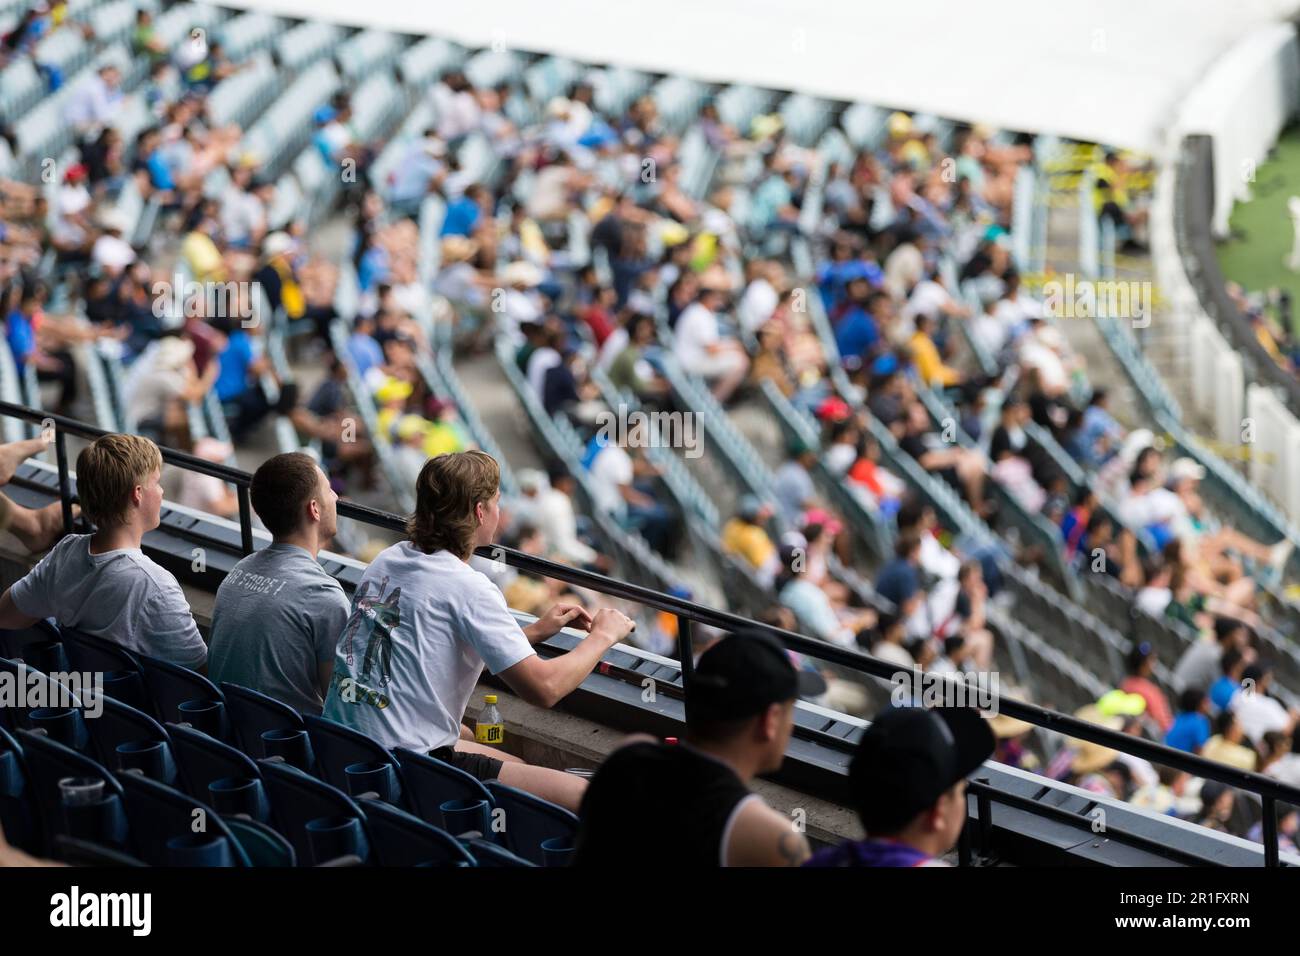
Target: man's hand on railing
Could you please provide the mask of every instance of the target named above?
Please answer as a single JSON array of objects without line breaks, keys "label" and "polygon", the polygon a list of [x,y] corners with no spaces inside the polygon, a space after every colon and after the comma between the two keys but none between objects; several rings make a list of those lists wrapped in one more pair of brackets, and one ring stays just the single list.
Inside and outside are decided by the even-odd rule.
[{"label": "man's hand on railing", "polygon": [[632,619],[615,609],[606,607],[598,610],[590,625],[591,632],[609,637],[614,644],[626,638],[635,628],[635,623]]},{"label": "man's hand on railing", "polygon": [[590,630],[593,622],[590,614],[578,604],[555,604],[532,624],[523,630],[532,644],[553,636],[564,627],[570,627],[584,631]]}]

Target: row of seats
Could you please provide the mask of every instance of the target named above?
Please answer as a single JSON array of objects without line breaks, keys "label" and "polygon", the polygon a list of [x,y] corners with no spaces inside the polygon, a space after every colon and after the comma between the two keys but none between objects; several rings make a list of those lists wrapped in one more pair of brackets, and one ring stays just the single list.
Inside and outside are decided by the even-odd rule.
[{"label": "row of seats", "polygon": [[[197,809],[209,823],[208,835],[226,837],[230,844],[213,858],[220,865],[291,864],[319,865],[342,856],[385,865],[562,864],[576,832],[576,818],[565,810],[497,782],[486,784],[427,755],[399,749],[390,753],[371,739],[321,717],[303,715],[260,693],[228,683],[219,688],[194,671],[129,652],[110,641],[45,624],[0,636],[0,669],[30,686],[45,672],[103,674],[102,713],[88,716],[82,699],[63,709],[0,709],[1,749],[0,768],[11,767],[0,805],[1,819],[14,842],[41,852],[56,852],[60,837],[82,838],[157,865],[201,860],[200,848],[184,840]],[[58,782],[68,777],[98,777],[123,806],[102,808],[90,823],[62,813]],[[13,779],[15,765],[25,771],[30,787],[25,801]],[[245,831],[252,831],[257,850],[248,850]],[[278,836],[280,853],[267,852]]]}]

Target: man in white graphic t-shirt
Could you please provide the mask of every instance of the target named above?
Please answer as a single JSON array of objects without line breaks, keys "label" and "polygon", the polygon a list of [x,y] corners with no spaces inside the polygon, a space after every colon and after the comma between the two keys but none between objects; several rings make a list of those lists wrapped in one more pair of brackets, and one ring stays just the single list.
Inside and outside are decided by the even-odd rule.
[{"label": "man in white graphic t-shirt", "polygon": [[[527,702],[549,709],[570,693],[590,674],[605,653],[633,630],[632,620],[612,609],[601,609],[593,617],[577,605],[556,605],[527,628],[520,628],[495,584],[468,564],[475,548],[492,543],[499,519],[499,469],[495,460],[479,450],[441,455],[426,462],[417,480],[416,509],[408,524],[408,539],[383,551],[368,567],[354,595],[351,614],[338,643],[332,680],[323,715],[355,729],[389,748],[400,746],[431,754],[483,780],[496,779],[576,811],[586,784],[580,777],[527,764],[505,753],[461,738],[461,721],[484,666]],[[538,656],[532,647],[567,626],[589,634],[570,652],[549,659]]]}]

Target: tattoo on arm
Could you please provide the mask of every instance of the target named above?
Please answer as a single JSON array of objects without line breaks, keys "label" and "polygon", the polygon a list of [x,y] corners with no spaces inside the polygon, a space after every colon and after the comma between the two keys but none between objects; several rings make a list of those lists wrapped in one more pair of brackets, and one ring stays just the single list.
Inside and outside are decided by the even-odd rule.
[{"label": "tattoo on arm", "polygon": [[789,865],[796,866],[801,864],[810,854],[806,840],[799,834],[792,832],[787,832],[782,834],[779,840],[778,851],[783,860]]}]

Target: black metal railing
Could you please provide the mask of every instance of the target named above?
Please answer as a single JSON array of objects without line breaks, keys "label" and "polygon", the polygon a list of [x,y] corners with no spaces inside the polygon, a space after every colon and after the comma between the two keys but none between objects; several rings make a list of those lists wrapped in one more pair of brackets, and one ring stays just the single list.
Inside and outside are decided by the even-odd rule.
[{"label": "black metal railing", "polygon": [[[689,695],[686,691],[693,666],[692,635],[694,625],[701,624],[727,631],[754,630],[773,635],[789,649],[889,683],[903,681],[915,689],[935,680],[936,675],[909,670],[871,656],[655,590],[495,545],[478,549],[478,554],[531,574],[558,580],[676,616],[678,623],[678,659],[683,677],[683,705],[689,709]],[[1263,813],[1263,848],[1266,866],[1279,866],[1277,803],[1300,807],[1300,789],[1258,773],[1240,770],[1208,759],[1002,695],[992,695],[997,711],[1070,738],[1083,740],[1252,793],[1260,797]],[[8,402],[0,402],[0,416],[13,417],[53,430],[65,530],[73,531],[71,484],[66,445],[67,435],[90,441],[111,433],[75,420]],[[166,447],[160,448],[164,463],[233,483],[238,491],[242,548],[246,554],[254,551],[249,493],[250,473]],[[404,533],[407,521],[402,516],[340,499],[337,506],[338,514],[390,531]],[[980,827],[987,832],[989,825],[987,800],[978,800]],[[969,699],[970,689],[962,688],[963,699]]]}]

